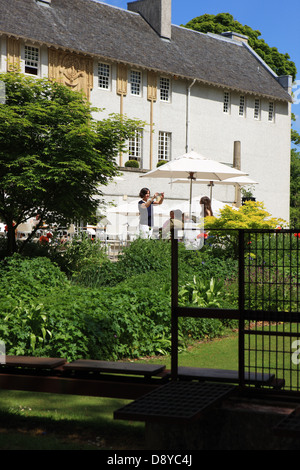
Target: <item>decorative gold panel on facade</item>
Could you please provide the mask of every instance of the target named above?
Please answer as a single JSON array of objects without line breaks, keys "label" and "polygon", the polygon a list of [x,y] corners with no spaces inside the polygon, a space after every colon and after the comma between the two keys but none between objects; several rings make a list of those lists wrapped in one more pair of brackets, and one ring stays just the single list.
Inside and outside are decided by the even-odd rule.
[{"label": "decorative gold panel on facade", "polygon": [[156,101],[157,99],[157,74],[152,72],[148,72],[147,79],[147,99],[151,101]]},{"label": "decorative gold panel on facade", "polygon": [[83,91],[89,101],[90,98],[90,92],[93,87],[93,61],[91,58],[87,58],[74,53],[56,50],[49,48],[49,79],[54,80],[67,86],[76,91]]},{"label": "decorative gold panel on facade", "polygon": [[127,93],[127,88],[128,76],[127,67],[124,65],[119,64],[117,70],[117,94],[122,95],[126,95]]},{"label": "decorative gold panel on facade", "polygon": [[20,43],[17,39],[11,38],[7,38],[7,71],[11,71],[20,68]]}]

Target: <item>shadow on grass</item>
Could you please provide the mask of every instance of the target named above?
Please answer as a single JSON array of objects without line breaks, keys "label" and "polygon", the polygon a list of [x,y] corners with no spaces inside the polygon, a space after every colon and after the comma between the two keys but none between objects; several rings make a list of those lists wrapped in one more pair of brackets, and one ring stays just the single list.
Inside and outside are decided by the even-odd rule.
[{"label": "shadow on grass", "polygon": [[21,416],[19,412],[11,411],[0,411],[0,450],[113,450],[144,450],[144,423],[119,422],[109,418],[87,419],[86,421],[73,419],[57,419],[49,417],[39,417]]}]

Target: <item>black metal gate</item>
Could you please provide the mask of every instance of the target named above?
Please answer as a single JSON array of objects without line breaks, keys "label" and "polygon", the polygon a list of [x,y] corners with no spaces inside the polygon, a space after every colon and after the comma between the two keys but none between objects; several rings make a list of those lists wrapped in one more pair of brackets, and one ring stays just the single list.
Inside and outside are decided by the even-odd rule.
[{"label": "black metal gate", "polygon": [[240,263],[241,289],[242,289],[240,329],[241,361],[241,365],[245,372],[245,376],[250,373],[273,374],[278,381],[282,391],[295,392],[300,392],[300,380],[299,369],[300,349],[299,280],[299,261],[300,239],[297,232],[290,230],[280,230],[271,231],[241,231],[239,244],[243,250],[243,256]]},{"label": "black metal gate", "polygon": [[172,241],[172,357],[171,370],[173,379],[177,377],[178,367],[178,318],[182,316],[200,317],[202,318],[237,319],[239,323],[239,359],[238,381],[241,389],[250,391],[254,388],[253,381],[248,380],[250,376],[273,377],[272,381],[263,381],[262,392],[275,391],[284,394],[300,394],[300,321],[299,298],[300,277],[299,273],[300,251],[300,233],[294,230],[277,229],[279,230],[244,230],[234,231],[238,241],[238,255],[239,265],[238,280],[239,288],[238,309],[207,309],[191,307],[179,307],[178,302],[178,240],[173,236]]}]

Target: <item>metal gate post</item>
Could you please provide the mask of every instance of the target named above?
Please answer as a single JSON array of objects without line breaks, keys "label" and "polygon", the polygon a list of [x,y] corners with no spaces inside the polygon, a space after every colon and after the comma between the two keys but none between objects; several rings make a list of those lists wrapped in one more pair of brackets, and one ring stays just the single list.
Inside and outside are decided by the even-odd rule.
[{"label": "metal gate post", "polygon": [[239,384],[242,389],[245,384],[245,359],[244,355],[245,343],[245,333],[244,335],[245,327],[244,313],[245,309],[244,275],[245,263],[245,255],[244,251],[245,243],[244,230],[240,229],[238,234],[239,242],[239,297],[238,301],[239,309],[239,342],[238,340],[239,348],[238,360],[239,380]]},{"label": "metal gate post", "polygon": [[178,314],[177,310],[178,304],[178,241],[177,232],[173,228],[171,231],[171,339],[172,343],[171,348],[171,378],[176,380],[178,375]]}]

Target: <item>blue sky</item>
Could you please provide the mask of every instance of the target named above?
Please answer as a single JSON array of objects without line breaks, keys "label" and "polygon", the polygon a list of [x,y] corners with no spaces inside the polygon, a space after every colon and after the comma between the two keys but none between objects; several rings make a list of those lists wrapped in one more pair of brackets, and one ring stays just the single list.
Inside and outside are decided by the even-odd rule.
[{"label": "blue sky", "polygon": [[[227,0],[226,2],[219,0],[172,0],[172,23],[178,25],[185,24],[190,20],[206,13],[210,14],[229,13],[233,15],[234,19],[241,23],[261,32],[261,37],[271,47],[276,47],[280,53],[288,53],[292,61],[295,62],[298,73],[293,90],[295,94],[295,102],[291,108],[298,120],[294,126],[300,133],[300,42],[299,38],[300,2],[297,1],[284,3],[278,0],[253,0],[250,2],[244,2],[240,0]],[[122,8],[127,10],[127,0],[102,0],[103,3]]]}]

